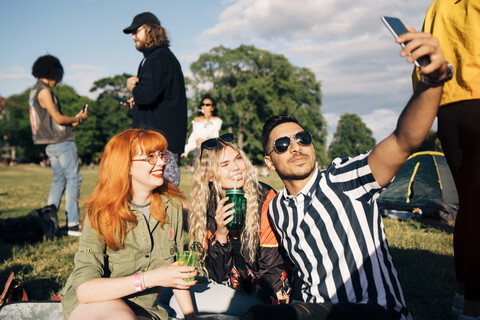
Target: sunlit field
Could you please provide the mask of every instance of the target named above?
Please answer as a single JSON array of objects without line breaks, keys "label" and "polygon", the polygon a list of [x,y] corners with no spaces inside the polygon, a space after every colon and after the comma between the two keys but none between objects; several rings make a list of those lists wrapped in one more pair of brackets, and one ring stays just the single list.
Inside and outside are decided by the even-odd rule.
[{"label": "sunlit field", "polygon": [[[415,319],[454,319],[450,311],[454,290],[454,268],[452,238],[454,226],[425,220],[413,220],[399,221],[385,218],[386,231],[395,265],[399,275],[407,305]],[[12,270],[28,289],[30,300],[50,300],[57,295],[65,283],[68,276],[73,268],[73,257],[78,245],[78,238],[65,236],[41,243],[11,245],[0,240],[0,276],[7,276]],[[13,167],[0,166],[0,219],[27,215],[31,210],[45,206],[53,176],[50,168],[24,164]],[[97,168],[82,167],[82,177],[81,198],[86,198],[93,189],[97,179]],[[189,199],[192,180],[192,173],[183,172],[180,188]],[[270,176],[259,179],[278,190],[283,186],[274,172],[270,172]],[[61,227],[65,224],[64,202],[63,201],[58,216]]]}]

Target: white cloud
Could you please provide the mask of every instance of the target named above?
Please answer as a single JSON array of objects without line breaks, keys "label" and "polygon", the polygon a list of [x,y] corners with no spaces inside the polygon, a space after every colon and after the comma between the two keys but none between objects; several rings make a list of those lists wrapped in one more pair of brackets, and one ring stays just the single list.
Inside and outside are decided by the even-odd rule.
[{"label": "white cloud", "polygon": [[[89,91],[93,84],[93,82],[103,77],[108,76],[105,67],[101,66],[78,64],[73,64],[65,67],[65,75],[62,82],[73,87],[79,95],[89,96],[92,99],[96,99],[97,93],[90,93]],[[12,92],[12,88],[22,88],[24,90],[32,86],[36,81],[30,73],[30,70],[27,71],[24,67],[19,66],[15,66],[7,69],[7,70],[0,72],[0,87],[8,92]],[[0,95],[2,95],[1,90]]]},{"label": "white cloud", "polygon": [[107,73],[106,68],[102,66],[91,65],[77,64],[73,64],[66,67],[67,71],[63,80],[63,83],[67,84],[75,88],[75,89],[79,95],[87,96],[92,99],[96,99],[98,93],[93,93],[89,92],[90,88],[92,87],[94,82],[102,78],[109,76]]},{"label": "white cloud", "polygon": [[181,54],[177,55],[178,60],[180,61],[182,65],[189,65],[193,62],[194,62],[199,58],[199,54]]},{"label": "white cloud", "polygon": [[[385,138],[392,133],[395,128],[399,114],[397,111],[389,109],[374,109],[371,113],[363,114],[358,114],[367,127],[371,129],[374,137],[377,143]],[[327,146],[329,145],[333,138],[338,122],[340,118],[343,114],[331,113],[322,114],[327,122],[328,137],[327,135]]]},{"label": "white cloud", "polygon": [[31,75],[29,71],[28,71],[24,68],[20,66],[15,66],[8,68],[4,71],[0,72],[0,80],[1,82],[21,79],[27,79],[31,80]]},{"label": "white cloud", "polygon": [[257,37],[266,39],[275,38],[315,38],[352,37],[367,32],[375,32],[380,29],[380,16],[385,14],[399,17],[418,28],[422,26],[418,19],[423,17],[430,0],[418,1],[414,0],[404,1],[402,8],[389,0],[368,1],[364,0],[353,2],[349,0],[239,0],[226,8],[219,16],[219,22],[213,27],[205,31],[202,36],[222,36],[238,38],[247,38],[247,34],[252,33]]},{"label": "white cloud", "polygon": [[[347,0],[240,0],[230,4],[220,15],[218,23],[211,28],[204,31],[197,39],[210,48],[221,44],[230,47],[236,47],[242,43],[253,43],[256,47],[285,55],[294,65],[310,68],[322,84],[323,103],[322,108],[325,117],[336,118],[331,115],[340,115],[347,112],[364,115],[378,115],[378,110],[388,110],[393,114],[398,115],[411,94],[410,74],[413,67],[399,56],[400,47],[394,42],[393,38],[380,20],[381,15],[397,16],[403,21],[419,29],[423,22],[423,17],[432,0],[404,0],[401,6],[389,0],[379,0],[373,1],[361,0],[354,2]],[[372,122],[371,128],[377,140],[384,138],[388,128],[393,131],[391,120],[385,128]]]},{"label": "white cloud", "polygon": [[24,67],[18,66],[12,66],[0,71],[0,95],[5,97],[11,95],[12,93],[17,94],[22,92],[17,89],[22,88],[24,90],[33,85],[34,80],[32,75],[30,74],[30,70],[26,70]]},{"label": "white cloud", "polygon": [[98,66],[79,64],[72,64],[70,67],[70,69],[77,70],[75,71],[95,72],[99,70],[99,68]]},{"label": "white cloud", "polygon": [[378,143],[389,135],[394,131],[400,113],[394,110],[388,109],[376,109],[371,112],[372,113],[361,115],[362,120],[366,125],[367,127],[371,129],[374,134],[374,137]]}]

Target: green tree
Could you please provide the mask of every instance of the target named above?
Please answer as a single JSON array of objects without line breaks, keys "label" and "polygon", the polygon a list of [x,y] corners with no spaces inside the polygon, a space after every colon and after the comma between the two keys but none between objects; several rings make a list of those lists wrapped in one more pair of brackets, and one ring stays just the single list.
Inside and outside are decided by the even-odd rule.
[{"label": "green tree", "polygon": [[88,119],[84,122],[75,127],[72,128],[75,138],[75,142],[78,151],[78,155],[82,160],[83,163],[90,163],[92,160],[92,156],[98,147],[97,141],[95,138],[95,126],[96,120],[95,111],[92,112],[95,102],[87,97],[78,95],[74,89],[67,85],[58,85],[53,90],[57,97],[64,114],[68,116],[74,116],[82,109],[85,104],[89,104],[88,113]]},{"label": "green tree", "polygon": [[94,116],[93,123],[94,132],[92,137],[96,142],[93,157],[98,160],[104,146],[110,138],[119,133],[132,127],[132,120],[129,116],[130,111],[125,107],[120,105],[118,101],[114,100],[114,97],[120,97],[128,100],[132,95],[126,89],[126,81],[131,75],[125,73],[111,77],[103,78],[94,82],[90,92],[97,92],[98,96],[93,106],[88,108],[90,122],[90,116]]},{"label": "green tree", "polygon": [[263,150],[261,142],[262,127],[266,119],[274,115],[285,114],[294,115],[306,129],[312,132],[318,161],[326,164],[326,123],[320,111],[321,99],[320,84],[310,70],[293,66],[283,55],[275,54],[249,46],[242,45],[234,50],[221,46],[211,49],[208,53],[202,54],[196,62],[192,63],[190,68],[193,74],[189,87],[195,93],[189,108],[195,112],[201,96],[206,93],[210,93],[217,101],[218,114],[223,120],[222,132],[233,132],[240,146],[248,155],[253,162],[258,164],[263,163]]},{"label": "green tree", "polygon": [[337,128],[332,141],[329,147],[329,155],[331,159],[340,156],[355,156],[371,149],[376,145],[376,142],[372,135],[372,132],[365,124],[357,114],[346,113],[340,117],[340,120],[338,121]]},{"label": "green tree", "polygon": [[15,147],[16,153],[16,158],[29,162],[33,161],[36,162],[45,157],[44,150],[44,146],[37,146],[33,144],[30,125],[28,103],[30,88],[21,93],[13,95],[7,98],[4,103],[4,110],[0,119],[0,133],[2,141],[2,147]]},{"label": "green tree", "polygon": [[89,92],[98,92],[98,99],[102,99],[106,97],[113,97],[117,96],[126,99],[130,99],[131,95],[126,88],[126,80],[132,75],[124,73],[123,74],[110,77],[103,78],[95,81]]}]

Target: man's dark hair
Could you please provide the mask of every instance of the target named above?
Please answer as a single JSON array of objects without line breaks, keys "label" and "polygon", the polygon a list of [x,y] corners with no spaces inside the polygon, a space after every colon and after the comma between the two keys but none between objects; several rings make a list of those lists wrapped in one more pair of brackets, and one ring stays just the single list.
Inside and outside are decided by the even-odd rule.
[{"label": "man's dark hair", "polygon": [[44,78],[50,80],[55,80],[58,84],[62,80],[64,72],[63,68],[58,58],[54,56],[50,55],[45,55],[38,58],[35,62],[32,67],[32,74],[36,79]]},{"label": "man's dark hair", "polygon": [[265,155],[266,154],[268,153],[267,148],[269,141],[269,137],[272,130],[277,126],[281,124],[286,123],[292,122],[297,124],[304,129],[303,127],[294,116],[290,115],[279,115],[268,118],[263,127],[262,134],[262,143]]},{"label": "man's dark hair", "polygon": [[146,41],[146,47],[149,48],[154,46],[158,46],[162,45],[169,46],[170,42],[168,38],[166,30],[161,26],[157,24],[144,24]]}]

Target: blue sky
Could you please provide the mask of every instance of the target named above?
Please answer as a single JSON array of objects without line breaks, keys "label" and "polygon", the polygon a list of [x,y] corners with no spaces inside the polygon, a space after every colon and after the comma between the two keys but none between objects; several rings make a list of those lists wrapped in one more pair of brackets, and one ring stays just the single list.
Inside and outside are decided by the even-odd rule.
[{"label": "blue sky", "polygon": [[189,77],[189,67],[200,55],[219,45],[234,48],[242,44],[252,44],[261,49],[284,55],[294,66],[310,68],[322,84],[323,102],[321,109],[328,123],[328,134],[333,135],[339,117],[345,113],[358,113],[373,132],[377,142],[392,132],[399,114],[411,94],[410,77],[412,66],[399,56],[400,49],[380,20],[381,15],[395,16],[418,29],[422,27],[424,15],[432,0],[356,0],[147,0],[143,1],[105,0],[0,0],[0,44],[0,96],[6,97],[23,91],[34,84],[34,80],[30,73],[32,64],[38,56],[48,53],[55,55],[61,60],[65,70],[64,83],[74,87],[79,94],[87,96],[93,81],[125,72],[135,74],[141,57],[129,35],[123,34],[122,29],[129,25],[137,12],[152,11],[169,33],[172,50],[180,61],[185,76]]}]

